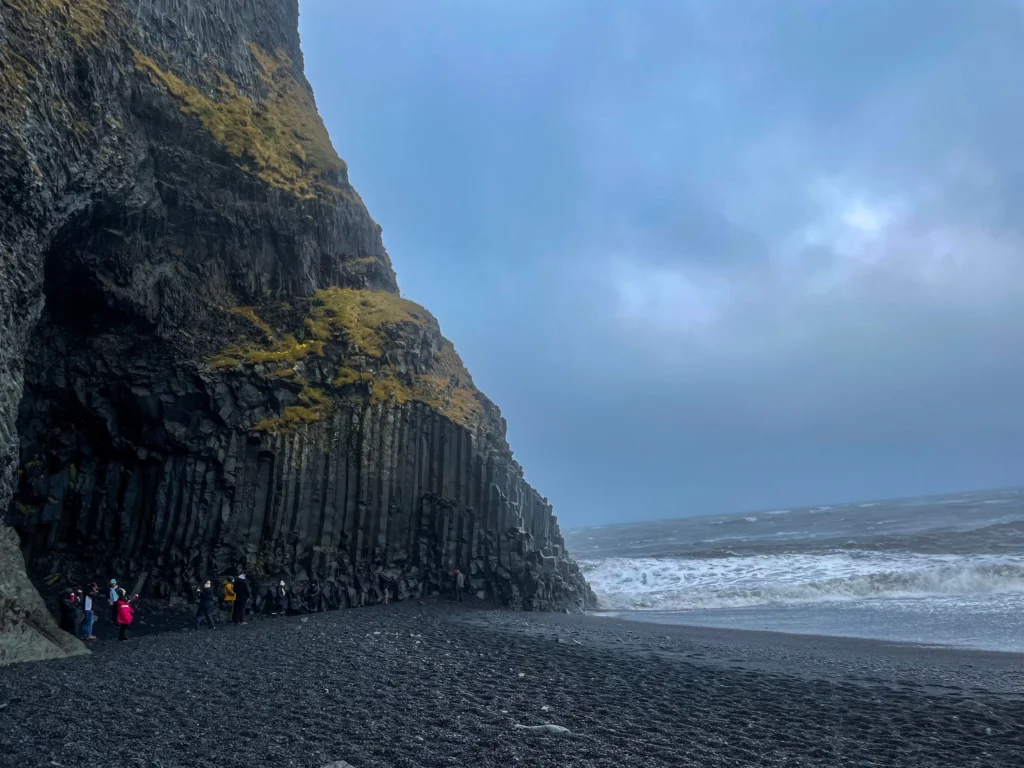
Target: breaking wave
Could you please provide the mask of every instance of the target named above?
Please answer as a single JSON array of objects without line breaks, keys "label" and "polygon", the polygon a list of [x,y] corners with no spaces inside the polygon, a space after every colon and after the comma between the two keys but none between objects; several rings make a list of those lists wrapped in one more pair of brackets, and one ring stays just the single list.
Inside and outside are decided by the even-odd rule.
[{"label": "breaking wave", "polygon": [[613,558],[580,562],[603,610],[660,610],[673,611],[877,600],[1024,593],[1024,556],[970,556],[848,551],[810,555],[770,555],[700,559],[674,558]]}]

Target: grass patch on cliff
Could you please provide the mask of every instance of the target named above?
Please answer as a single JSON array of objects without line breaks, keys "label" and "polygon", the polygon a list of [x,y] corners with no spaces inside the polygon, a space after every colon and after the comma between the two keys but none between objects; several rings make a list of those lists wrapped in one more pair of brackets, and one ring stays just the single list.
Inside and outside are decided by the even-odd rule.
[{"label": "grass patch on cliff", "polygon": [[417,380],[418,387],[432,401],[431,405],[457,423],[469,425],[479,417],[483,409],[478,397],[479,393],[469,373],[451,341],[444,339],[440,350],[435,352],[432,375],[419,376]]},{"label": "grass patch on cliff", "polygon": [[263,419],[254,426],[251,431],[275,433],[283,431],[293,431],[304,425],[317,423],[322,419],[322,414],[318,409],[299,406],[290,406],[283,410],[280,416]]},{"label": "grass patch on cliff", "polygon": [[294,369],[290,368],[284,368],[267,374],[267,378],[278,379],[291,379],[296,378],[297,375]]},{"label": "grass patch on cliff", "polygon": [[370,403],[375,404],[387,403],[393,398],[395,403],[399,405],[409,402],[420,402],[441,413],[456,423],[466,426],[472,426],[484,411],[476,388],[469,373],[451,342],[445,339],[440,350],[434,354],[434,363],[430,373],[407,375],[403,376],[392,370],[386,370],[372,381]]},{"label": "grass patch on cliff", "polygon": [[332,382],[333,386],[340,388],[357,384],[366,384],[371,382],[375,379],[372,373],[365,371],[359,371],[346,367],[341,367],[336,377]]},{"label": "grass patch on cliff", "polygon": [[318,423],[329,414],[332,403],[331,399],[326,393],[304,381],[299,397],[300,404],[286,407],[281,411],[280,415],[263,419],[253,426],[252,430],[258,432],[272,432],[293,431],[303,425]]},{"label": "grass patch on cliff", "polygon": [[383,404],[389,402],[393,396],[395,403],[401,405],[415,399],[413,390],[391,374],[379,378],[375,378],[372,383],[371,404]]},{"label": "grass patch on cliff", "polygon": [[278,332],[258,314],[255,308],[250,306],[242,306],[229,309],[229,313],[246,321],[258,329],[264,337],[263,344],[246,341],[224,347],[209,362],[211,369],[216,370],[239,367],[244,364],[255,364],[280,367],[267,375],[280,378],[294,376],[293,366],[312,356],[322,356],[324,352],[324,342],[317,339],[299,340],[295,335]]},{"label": "grass patch on cliff", "polygon": [[273,134],[282,133],[295,139],[300,146],[303,160],[314,168],[324,173],[344,170],[346,166],[335,150],[317,109],[313,95],[293,76],[297,66],[280,48],[272,54],[250,42],[248,48],[262,70],[261,80],[268,92],[267,102],[259,107],[264,109],[262,129]]},{"label": "grass patch on cliff", "polygon": [[212,359],[209,364],[212,371],[219,371],[238,367],[242,362],[241,358],[225,353],[223,353]]},{"label": "grass patch on cliff", "polygon": [[333,287],[316,292],[315,305],[305,322],[314,338],[326,341],[341,336],[354,346],[363,354],[377,358],[383,354],[384,337],[389,329],[405,325],[424,327],[430,316],[426,309],[418,304],[386,291],[368,291]]},{"label": "grass patch on cliff", "polygon": [[109,0],[2,0],[5,5],[22,14],[33,14],[45,22],[56,22],[71,38],[79,48],[98,47],[107,35],[107,19],[110,9]]},{"label": "grass patch on cliff", "polygon": [[336,194],[340,191],[328,183],[327,174],[345,169],[344,163],[334,150],[318,112],[312,94],[294,76],[295,64],[282,52],[268,53],[251,43],[250,49],[261,70],[260,81],[268,92],[263,100],[254,102],[239,92],[236,83],[221,73],[215,95],[208,95],[169,72],[163,71],[153,59],[135,51],[135,69],[147,75],[153,84],[171,94],[179,103],[182,112],[198,119],[207,131],[233,156],[256,164],[258,177],[270,185],[287,191],[302,199],[309,199],[324,194]]},{"label": "grass patch on cliff", "polygon": [[324,343],[318,340],[306,341],[299,341],[293,335],[288,335],[275,343],[271,349],[251,349],[244,351],[242,356],[244,361],[258,364],[265,364],[272,363],[293,365],[313,355],[323,356]]},{"label": "grass patch on cliff", "polygon": [[9,49],[0,49],[0,96],[19,104],[23,103],[29,82],[38,74],[34,66],[25,59]]},{"label": "grass patch on cliff", "polygon": [[260,318],[253,307],[249,306],[242,306],[228,310],[234,315],[247,320],[264,333],[268,340],[272,340],[276,338],[276,334],[268,324]]},{"label": "grass patch on cliff", "polygon": [[[215,369],[235,367],[244,363],[294,365],[312,356],[323,356],[326,343],[340,340],[352,346],[357,353],[373,358],[382,357],[388,334],[405,326],[409,329],[420,329],[426,326],[431,315],[421,306],[389,292],[333,288],[317,291],[307,308],[294,310],[296,323],[310,338],[300,339],[294,334],[273,329],[252,307],[244,306],[228,310],[234,315],[248,321],[265,335],[265,344],[240,343],[224,347],[209,364]],[[339,378],[343,378],[344,372],[339,369]]]},{"label": "grass patch on cliff", "polygon": [[[260,330],[264,338],[261,342],[246,340],[224,348],[210,363],[211,369],[220,370],[258,364],[266,368],[261,374],[267,378],[291,380],[301,387],[298,404],[285,408],[279,416],[264,419],[253,429],[272,433],[321,420],[338,398],[373,404],[420,402],[462,425],[473,426],[483,413],[483,403],[469,373],[451,342],[444,338],[423,371],[400,370],[391,363],[387,355],[403,348],[417,348],[424,343],[437,344],[436,325],[426,309],[393,293],[339,288],[320,290],[312,298],[284,309],[280,306],[268,307],[262,316],[255,307],[237,307],[229,312]],[[294,368],[301,362],[315,356],[337,362],[337,374],[330,383],[334,397],[298,374]],[[273,318],[273,325],[263,318]]]}]

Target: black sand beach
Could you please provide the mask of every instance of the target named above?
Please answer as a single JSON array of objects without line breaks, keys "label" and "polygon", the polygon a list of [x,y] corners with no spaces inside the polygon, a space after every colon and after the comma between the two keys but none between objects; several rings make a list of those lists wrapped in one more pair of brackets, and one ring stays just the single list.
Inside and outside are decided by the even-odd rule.
[{"label": "black sand beach", "polygon": [[[123,645],[101,641],[90,658],[0,668],[0,763],[5,766],[320,767],[342,759],[356,768],[394,766],[856,766],[1009,768],[1024,765],[1024,659],[1017,655],[924,648],[861,641],[638,624],[597,617],[511,613],[438,605],[398,605],[271,620],[195,633],[175,631],[140,636]],[[557,736],[519,728],[549,723],[570,729]]]}]

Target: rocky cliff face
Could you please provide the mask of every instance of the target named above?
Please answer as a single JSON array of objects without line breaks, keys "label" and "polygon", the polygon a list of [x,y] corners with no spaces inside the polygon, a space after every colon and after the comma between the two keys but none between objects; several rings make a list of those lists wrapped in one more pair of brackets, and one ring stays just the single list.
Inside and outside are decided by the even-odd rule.
[{"label": "rocky cliff face", "polygon": [[[328,606],[348,606],[438,590],[453,567],[468,573],[471,589],[527,609],[568,609],[586,606],[593,596],[565,549],[550,505],[527,484],[507,445],[501,413],[477,388],[429,311],[400,297],[380,232],[351,185],[316,110],[297,37],[297,0],[0,0],[0,507],[18,533],[30,575],[127,579],[148,571],[147,591],[162,596],[180,594],[201,578],[245,570],[258,577],[322,581]],[[9,530],[0,537],[0,661],[76,651],[53,630],[25,576]]]}]

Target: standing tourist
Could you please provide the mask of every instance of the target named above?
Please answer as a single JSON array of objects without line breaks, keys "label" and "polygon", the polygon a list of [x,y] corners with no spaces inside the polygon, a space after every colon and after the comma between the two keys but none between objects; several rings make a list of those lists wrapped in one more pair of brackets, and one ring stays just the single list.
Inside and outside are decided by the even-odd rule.
[{"label": "standing tourist", "polygon": [[320,608],[320,604],[321,587],[316,579],[312,579],[307,585],[305,592],[305,608],[306,612],[311,613],[318,612]]},{"label": "standing tourist", "polygon": [[58,599],[59,605],[59,616],[60,620],[59,625],[62,630],[71,634],[77,636],[77,613],[75,593],[71,588],[66,588],[60,594]]},{"label": "standing tourist", "polygon": [[124,589],[118,589],[118,598],[115,604],[117,613],[117,623],[119,627],[119,632],[118,641],[122,642],[127,640],[127,632],[128,628],[133,622],[134,611],[127,597]]},{"label": "standing tourist", "polygon": [[281,580],[278,585],[274,588],[271,597],[271,615],[275,616],[279,614],[285,615],[288,607],[288,593],[286,587],[285,581]]},{"label": "standing tourist", "polygon": [[236,597],[233,577],[228,576],[224,582],[223,591],[223,604],[230,614],[233,610]]},{"label": "standing tourist", "polygon": [[246,605],[250,597],[250,590],[245,573],[239,575],[238,579],[235,586],[235,599],[232,621],[236,624],[246,624],[245,615]]},{"label": "standing tourist", "polygon": [[94,640],[98,639],[93,635],[93,629],[95,616],[94,611],[94,600],[99,594],[99,587],[95,582],[91,582],[87,587],[83,597],[84,617],[80,637],[84,640]]},{"label": "standing tourist", "polygon": [[213,617],[213,612],[215,604],[215,599],[211,583],[208,579],[201,588],[197,588],[196,592],[197,596],[197,611],[195,617],[195,630],[199,630],[200,618],[205,619],[207,625],[211,630],[215,628]]},{"label": "standing tourist", "polygon": [[452,589],[450,599],[454,601],[462,602],[462,595],[465,585],[465,575],[457,569],[453,571],[452,584]]},{"label": "standing tourist", "polygon": [[118,584],[116,579],[111,579],[109,583],[108,600],[111,610],[111,619],[112,623],[117,624],[117,603],[119,598],[118,591]]}]

